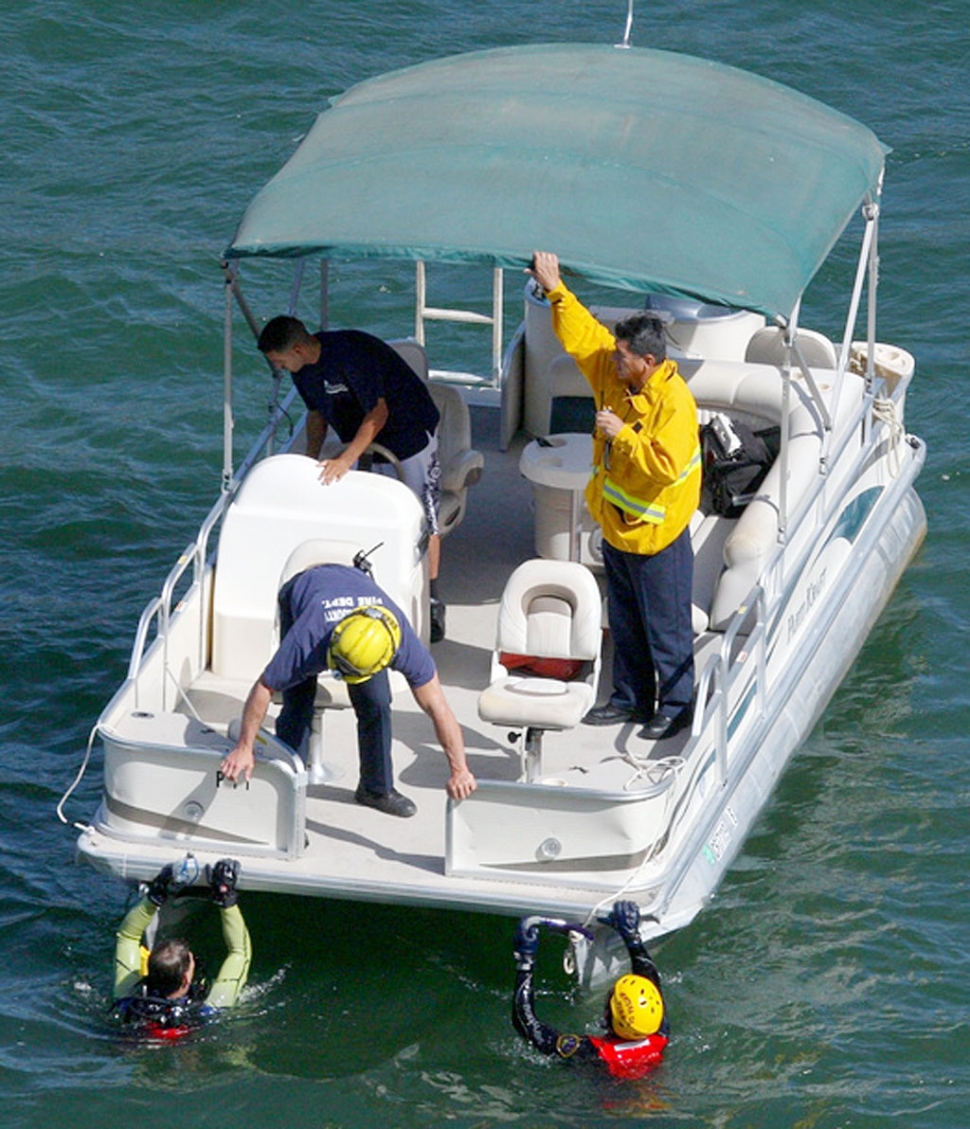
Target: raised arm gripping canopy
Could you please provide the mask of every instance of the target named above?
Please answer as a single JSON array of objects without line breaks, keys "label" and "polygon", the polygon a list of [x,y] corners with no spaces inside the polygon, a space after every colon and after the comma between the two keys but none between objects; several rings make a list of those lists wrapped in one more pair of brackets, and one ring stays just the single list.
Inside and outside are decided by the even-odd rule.
[{"label": "raised arm gripping canopy", "polygon": [[593,281],[626,289],[654,289],[775,314],[788,314],[868,192],[877,186],[887,150],[866,127],[820,103],[764,78],[706,60],[654,50],[574,45],[544,45],[479,52],[438,60],[361,83],[340,97],[317,120],[290,160],[251,202],[227,255],[231,257],[308,255],[437,260],[525,267],[535,246],[557,250],[563,262]]}]

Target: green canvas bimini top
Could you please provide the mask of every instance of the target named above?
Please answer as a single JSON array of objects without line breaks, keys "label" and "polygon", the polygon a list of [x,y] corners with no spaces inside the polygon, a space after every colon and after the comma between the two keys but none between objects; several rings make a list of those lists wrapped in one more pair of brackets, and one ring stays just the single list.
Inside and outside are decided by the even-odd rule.
[{"label": "green canvas bimini top", "polygon": [[338,98],[317,120],[290,160],[253,199],[227,252],[227,257],[324,255],[485,263],[522,269],[536,247],[557,252],[564,264],[596,282],[625,289],[656,290],[787,316],[864,198],[878,183],[887,150],[868,128],[806,96],[752,74],[701,59],[655,50],[578,45],[543,45],[479,52],[442,59],[363,82]]}]

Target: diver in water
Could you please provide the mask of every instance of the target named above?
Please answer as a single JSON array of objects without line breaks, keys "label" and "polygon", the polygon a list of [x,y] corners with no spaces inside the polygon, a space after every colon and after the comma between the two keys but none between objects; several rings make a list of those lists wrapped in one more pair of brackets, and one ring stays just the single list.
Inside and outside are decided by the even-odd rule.
[{"label": "diver in water", "polygon": [[618,933],[626,945],[631,961],[631,973],[618,978],[606,999],[605,1020],[608,1033],[602,1036],[563,1034],[539,1020],[535,1013],[533,973],[541,926],[567,933],[581,928],[561,920],[534,916],[523,918],[517,927],[515,937],[516,980],[513,1005],[513,1023],[517,1031],[545,1055],[580,1061],[602,1061],[613,1076],[626,1079],[641,1078],[659,1063],[670,1036],[658,971],[643,943],[639,933],[640,909],[633,901],[618,901],[605,921]]},{"label": "diver in water", "polygon": [[238,861],[223,858],[209,872],[212,900],[220,912],[223,934],[228,952],[211,987],[198,975],[195,956],[185,941],[170,939],[161,941],[149,951],[142,944],[142,939],[166,899],[182,892],[193,880],[197,872],[167,864],[151,882],[144,897],[127,913],[116,937],[113,1015],[134,1031],[161,1038],[179,1038],[200,1026],[220,1009],[234,1006],[247,979],[252,955],[250,936],[237,901]]}]

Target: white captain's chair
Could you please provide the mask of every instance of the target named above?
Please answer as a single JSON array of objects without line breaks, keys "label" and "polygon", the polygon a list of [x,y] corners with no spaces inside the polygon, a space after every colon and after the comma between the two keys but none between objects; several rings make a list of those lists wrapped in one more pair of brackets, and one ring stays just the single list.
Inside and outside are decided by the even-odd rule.
[{"label": "white captain's chair", "polygon": [[479,695],[478,712],[484,722],[525,728],[525,778],[532,781],[541,775],[541,742],[544,731],[573,729],[596,701],[601,645],[601,598],[597,582],[588,569],[579,563],[535,559],[518,566],[507,582],[500,606],[490,685]]},{"label": "white captain's chair", "polygon": [[458,526],[463,519],[467,504],[467,489],[481,478],[484,462],[483,454],[471,447],[471,426],[469,409],[460,391],[456,387],[430,381],[427,357],[423,346],[413,339],[401,339],[388,342],[426,385],[440,415],[438,434],[441,475],[441,495],[439,507],[439,532],[442,537]]}]

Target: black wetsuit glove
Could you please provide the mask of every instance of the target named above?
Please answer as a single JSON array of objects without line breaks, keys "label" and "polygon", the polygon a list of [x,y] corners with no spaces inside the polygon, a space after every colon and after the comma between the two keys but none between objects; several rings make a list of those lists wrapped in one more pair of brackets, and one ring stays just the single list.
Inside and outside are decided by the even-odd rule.
[{"label": "black wetsuit glove", "polygon": [[237,904],[238,894],[236,887],[240,867],[238,861],[231,859],[221,859],[212,867],[210,878],[210,884],[212,888],[212,896],[214,903],[222,909],[227,909]]},{"label": "black wetsuit glove", "polygon": [[177,895],[193,884],[199,873],[199,866],[194,856],[189,852],[182,861],[176,864],[167,864],[149,883],[147,897],[156,907],[160,907],[168,897]]},{"label": "black wetsuit glove", "polygon": [[529,971],[534,967],[539,941],[539,927],[542,919],[537,917],[527,917],[520,920],[516,928],[514,940],[514,953],[517,970],[522,971]]},{"label": "black wetsuit glove", "polygon": [[639,940],[640,910],[636,903],[629,901],[618,901],[614,905],[612,910],[606,919],[606,923],[610,925],[628,945],[632,941]]},{"label": "black wetsuit glove", "polygon": [[175,880],[173,864],[167,864],[150,882],[147,892],[148,899],[157,907],[161,907],[169,895],[177,892],[180,887]]}]

